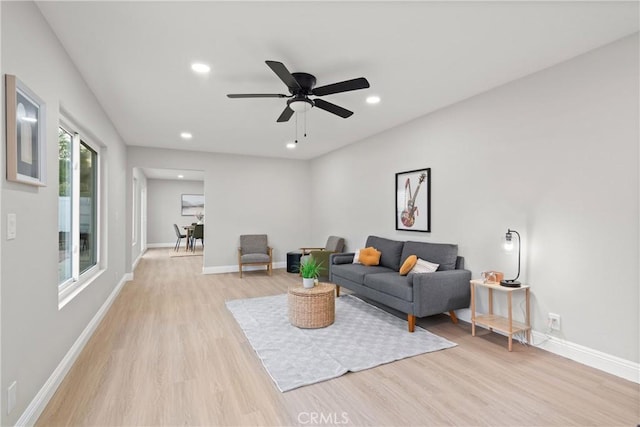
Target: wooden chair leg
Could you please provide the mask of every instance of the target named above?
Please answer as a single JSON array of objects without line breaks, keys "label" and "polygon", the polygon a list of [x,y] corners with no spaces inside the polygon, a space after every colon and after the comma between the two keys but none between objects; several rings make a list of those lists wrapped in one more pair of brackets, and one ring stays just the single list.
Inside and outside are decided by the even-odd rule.
[{"label": "wooden chair leg", "polygon": [[449,312],[451,319],[451,321],[455,324],[459,323],[458,322],[458,319],[454,311],[452,310],[449,311]]},{"label": "wooden chair leg", "polygon": [[407,315],[408,325],[408,331],[412,333],[415,331],[415,327],[416,319],[415,315],[409,314]]},{"label": "wooden chair leg", "polygon": [[242,264],[239,264],[239,270],[240,278],[242,278]]},{"label": "wooden chair leg", "polygon": [[340,286],[338,285],[336,285],[336,297],[340,297]]}]

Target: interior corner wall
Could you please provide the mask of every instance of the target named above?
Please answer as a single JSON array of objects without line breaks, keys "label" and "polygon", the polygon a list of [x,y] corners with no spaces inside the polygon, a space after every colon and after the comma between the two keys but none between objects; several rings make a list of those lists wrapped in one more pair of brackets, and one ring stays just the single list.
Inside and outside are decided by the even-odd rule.
[{"label": "interior corner wall", "polygon": [[[151,246],[158,245],[172,245],[176,243],[177,237],[173,225],[174,223],[180,227],[191,224],[198,220],[193,216],[182,216],[181,207],[181,198],[182,194],[204,194],[204,181],[198,181],[172,180],[161,179],[150,179],[148,182],[148,241]],[[206,225],[207,219],[206,215],[207,201],[205,198],[205,216],[204,221]],[[184,230],[180,228],[180,232],[184,234]],[[183,239],[182,245],[186,244]]]},{"label": "interior corner wall", "polygon": [[[546,331],[547,312],[560,314],[562,328],[556,337],[636,363],[639,359],[639,223],[639,128],[638,33],[619,41],[443,109],[312,161],[313,204],[311,209],[314,240],[331,233],[345,236],[350,250],[362,247],[368,234],[404,240],[456,243],[474,277],[486,270],[504,271],[507,277],[515,276],[517,260],[501,252],[500,243],[508,227],[520,231],[523,245],[522,280],[531,285],[533,330]],[[430,167],[432,172],[431,195],[432,233],[420,233],[395,230],[395,173]],[[486,312],[486,297],[480,301]],[[523,317],[519,308],[514,316]]]},{"label": "interior corner wall", "polygon": [[[259,157],[139,147],[130,146],[126,152],[130,171],[133,167],[204,171],[204,191],[206,210],[204,234],[205,248],[203,262],[204,271],[227,271],[237,266],[237,249],[240,234],[266,234],[273,249],[274,262],[285,262],[287,252],[308,244],[311,237],[310,226],[311,193],[308,189],[310,172],[309,161]],[[155,213],[149,208],[148,212],[149,222]]]},{"label": "interior corner wall", "polygon": [[[6,402],[7,389],[12,382],[17,381],[17,399],[15,408],[9,414],[3,409],[0,420],[0,425],[14,425],[115,289],[125,273],[125,204],[124,191],[126,168],[125,147],[117,132],[33,2],[1,2],[2,74],[14,74],[46,103],[46,172],[47,186],[37,187],[1,180],[1,219],[14,212],[17,218],[17,237],[12,240],[1,239],[2,269],[0,274],[1,292],[1,401]],[[101,145],[102,210],[101,225],[106,239],[101,246],[104,272],[61,309],[58,308],[58,142],[59,110],[63,106],[78,125],[92,133],[92,140]],[[1,235],[6,236],[6,220],[0,222]],[[2,177],[6,176],[5,165],[2,161]]]}]

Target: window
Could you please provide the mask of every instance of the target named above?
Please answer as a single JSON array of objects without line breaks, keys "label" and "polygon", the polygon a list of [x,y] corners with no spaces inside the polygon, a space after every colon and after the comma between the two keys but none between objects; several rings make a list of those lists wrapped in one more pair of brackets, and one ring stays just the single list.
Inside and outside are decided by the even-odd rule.
[{"label": "window", "polygon": [[58,280],[60,301],[66,300],[89,279],[97,271],[99,262],[99,161],[99,153],[97,148],[83,140],[79,133],[71,131],[71,127],[62,125],[59,129],[59,197],[58,201],[59,235],[59,268]]}]

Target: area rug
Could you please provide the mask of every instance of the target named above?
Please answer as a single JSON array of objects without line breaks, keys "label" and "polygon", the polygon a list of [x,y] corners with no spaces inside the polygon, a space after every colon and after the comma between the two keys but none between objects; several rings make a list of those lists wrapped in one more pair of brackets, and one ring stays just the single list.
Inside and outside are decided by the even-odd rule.
[{"label": "area rug", "polygon": [[196,248],[196,250],[192,252],[191,250],[185,250],[183,246],[181,246],[179,250],[180,251],[175,251],[172,247],[169,251],[169,256],[173,258],[178,257],[203,256],[203,249],[201,248]]},{"label": "area rug", "polygon": [[336,315],[334,324],[326,328],[314,329],[301,329],[293,326],[289,323],[287,294],[265,297],[227,301],[226,305],[233,315],[279,390],[283,392],[307,385],[335,378],[350,371],[355,372],[420,354],[451,348],[457,345],[417,326],[412,334],[407,331],[407,322],[353,296],[346,295],[336,299]]}]

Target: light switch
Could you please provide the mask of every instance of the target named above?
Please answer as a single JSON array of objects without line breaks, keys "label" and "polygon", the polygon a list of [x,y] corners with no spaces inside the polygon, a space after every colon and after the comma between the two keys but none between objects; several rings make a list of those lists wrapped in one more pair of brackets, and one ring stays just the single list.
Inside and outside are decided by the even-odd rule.
[{"label": "light switch", "polygon": [[11,240],[16,238],[16,230],[17,226],[16,222],[17,222],[15,213],[9,213],[7,216],[7,240]]}]

